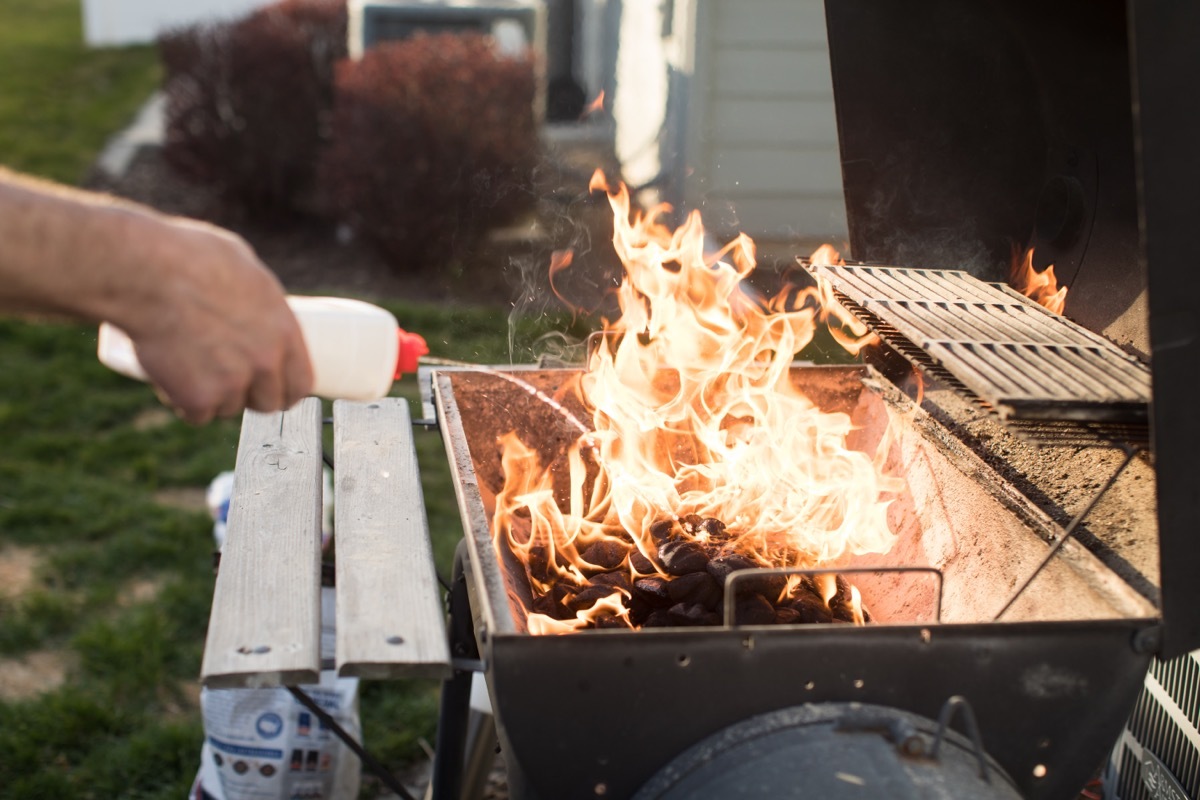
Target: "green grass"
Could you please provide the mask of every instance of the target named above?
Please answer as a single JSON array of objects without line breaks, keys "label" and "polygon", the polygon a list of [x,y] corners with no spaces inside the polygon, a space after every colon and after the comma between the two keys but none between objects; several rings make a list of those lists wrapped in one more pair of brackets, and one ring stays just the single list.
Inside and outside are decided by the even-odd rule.
[{"label": "green grass", "polygon": [[[214,475],[234,464],[238,427],[232,420],[194,428],[165,416],[151,389],[112,374],[95,361],[95,329],[0,319],[0,550],[19,546],[37,554],[32,587],[14,598],[0,591],[0,659],[18,659],[38,653],[58,654],[67,668],[63,685],[25,699],[0,702],[0,799],[183,798],[197,769],[204,728],[194,699],[213,583],[211,522],[206,513],[160,504],[155,492],[180,486],[201,490]],[[83,46],[80,0],[0,0],[0,164],[67,183],[80,182],[106,140],[129,121],[160,79],[153,47],[89,50]],[[563,319],[543,318],[511,324],[502,312],[387,303],[405,327],[425,334],[436,356],[485,363],[532,361],[541,333],[562,327]],[[424,757],[420,740],[433,741],[436,721],[436,682],[363,682],[361,708],[365,741],[375,755],[395,772]],[[417,430],[416,439],[436,560],[445,575],[461,531],[443,448],[438,433]],[[416,382],[408,377],[396,392],[416,401]],[[131,593],[136,586],[154,587],[149,598]]]},{"label": "green grass", "polygon": [[[237,422],[222,421],[198,429],[162,416],[152,390],[109,372],[96,361],[94,329],[0,319],[0,549],[13,545],[34,548],[40,557],[34,588],[17,599],[0,600],[0,659],[51,649],[65,652],[72,666],[65,686],[20,702],[0,702],[0,798],[177,798],[183,796],[197,767],[203,727],[193,701],[212,590],[211,523],[205,513],[159,505],[154,492],[171,487],[201,487],[235,462]],[[565,319],[545,317],[512,325],[500,311],[386,303],[404,325],[425,334],[436,356],[487,363],[531,361],[543,333],[566,327]],[[361,703],[365,741],[376,756],[396,771],[423,757],[420,740],[434,740],[438,686],[429,680],[391,683],[364,683]],[[446,575],[461,528],[439,433],[415,431],[428,514],[439,570]],[[151,581],[159,588],[155,597],[132,603],[122,595],[135,581]],[[396,393],[416,401],[417,387],[412,377],[398,383]],[[510,360],[509,335],[517,345]]]},{"label": "green grass", "polygon": [[69,183],[79,182],[108,137],[128,122],[161,78],[153,46],[89,49],[83,44],[81,0],[0,0],[0,165]]}]

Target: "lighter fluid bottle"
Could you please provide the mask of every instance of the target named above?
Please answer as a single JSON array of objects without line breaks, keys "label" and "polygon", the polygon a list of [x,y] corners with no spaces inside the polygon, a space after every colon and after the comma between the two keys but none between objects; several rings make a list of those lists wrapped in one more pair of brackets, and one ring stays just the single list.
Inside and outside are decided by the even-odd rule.
[{"label": "lighter fluid bottle", "polygon": [[[326,398],[368,401],[387,396],[394,380],[404,374],[416,371],[419,357],[429,352],[422,336],[402,330],[393,315],[383,308],[358,300],[329,297],[289,296],[287,301],[298,321],[308,351],[314,378],[312,394]],[[145,381],[148,377],[138,360],[132,342],[124,332],[109,323],[103,323],[99,329],[98,354],[100,361],[114,371],[132,378]]]}]

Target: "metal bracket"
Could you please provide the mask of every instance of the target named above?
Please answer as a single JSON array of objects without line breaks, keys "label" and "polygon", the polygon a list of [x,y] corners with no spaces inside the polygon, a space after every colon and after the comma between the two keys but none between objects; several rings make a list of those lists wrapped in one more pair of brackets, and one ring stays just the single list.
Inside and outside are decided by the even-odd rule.
[{"label": "metal bracket", "polygon": [[983,781],[990,783],[987,766],[987,760],[983,746],[980,733],[973,710],[966,698],[960,695],[956,695],[947,699],[939,713],[938,727],[928,753],[928,757],[936,760],[947,729],[954,716],[955,711],[961,708],[965,727],[980,767],[980,776]]}]

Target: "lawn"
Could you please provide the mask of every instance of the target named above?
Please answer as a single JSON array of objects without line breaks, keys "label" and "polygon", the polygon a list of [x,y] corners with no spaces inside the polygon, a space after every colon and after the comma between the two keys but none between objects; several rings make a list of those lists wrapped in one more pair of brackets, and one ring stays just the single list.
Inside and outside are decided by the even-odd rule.
[{"label": "lawn", "polygon": [[[228,420],[197,429],[164,415],[152,391],[108,372],[94,358],[94,329],[0,319],[0,442],[0,556],[13,563],[13,553],[25,553],[34,564],[19,595],[0,594],[0,672],[31,660],[65,672],[62,685],[18,700],[0,701],[0,798],[181,798],[196,770],[202,730],[196,707],[197,677],[211,593],[211,522],[203,510],[180,506],[179,497],[196,496],[212,477],[233,464],[238,425]],[[430,682],[363,684],[364,737],[374,753],[395,770],[421,757],[420,738],[433,741],[437,686]],[[506,318],[499,312],[388,304],[395,313],[440,346],[441,357],[506,362]],[[445,575],[460,529],[439,434],[416,431],[427,509],[440,568]],[[518,325],[516,341],[528,343],[555,320]],[[397,393],[416,399],[416,382],[411,377],[398,384]]]},{"label": "lawn", "polygon": [[[234,462],[238,422],[225,420],[200,428],[184,425],[162,409],[151,389],[109,373],[95,359],[96,331],[89,327],[0,318],[0,798],[182,798],[196,772],[203,732],[197,706],[199,665],[212,589],[212,524],[202,502],[205,485]],[[90,51],[82,46],[79,0],[0,0],[0,164],[70,183],[80,182],[106,140],[130,119],[159,80],[155,52],[147,47]],[[529,360],[528,346],[541,332],[564,324],[554,317],[518,323],[511,332],[506,314],[495,310],[386,303],[409,328],[424,333],[437,356],[485,363]],[[361,702],[366,745],[394,771],[422,758],[421,739],[433,741],[437,700],[436,683],[363,683]],[[439,568],[446,573],[460,529],[439,434],[417,430],[418,453]],[[416,383],[410,377],[397,385],[397,393],[416,399]]]},{"label": "lawn", "polygon": [[159,80],[159,68],[153,48],[147,46],[89,50],[82,42],[81,0],[0,0],[0,164],[66,182],[79,181],[108,137],[127,122]]}]

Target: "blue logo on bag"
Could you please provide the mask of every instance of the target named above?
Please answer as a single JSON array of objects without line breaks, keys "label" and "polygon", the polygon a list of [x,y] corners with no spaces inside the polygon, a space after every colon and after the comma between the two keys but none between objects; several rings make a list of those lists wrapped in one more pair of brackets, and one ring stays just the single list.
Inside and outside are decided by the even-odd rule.
[{"label": "blue logo on bag", "polygon": [[259,716],[256,722],[256,731],[263,739],[273,739],[281,734],[283,727],[283,722],[280,716],[272,712],[268,712]]}]

